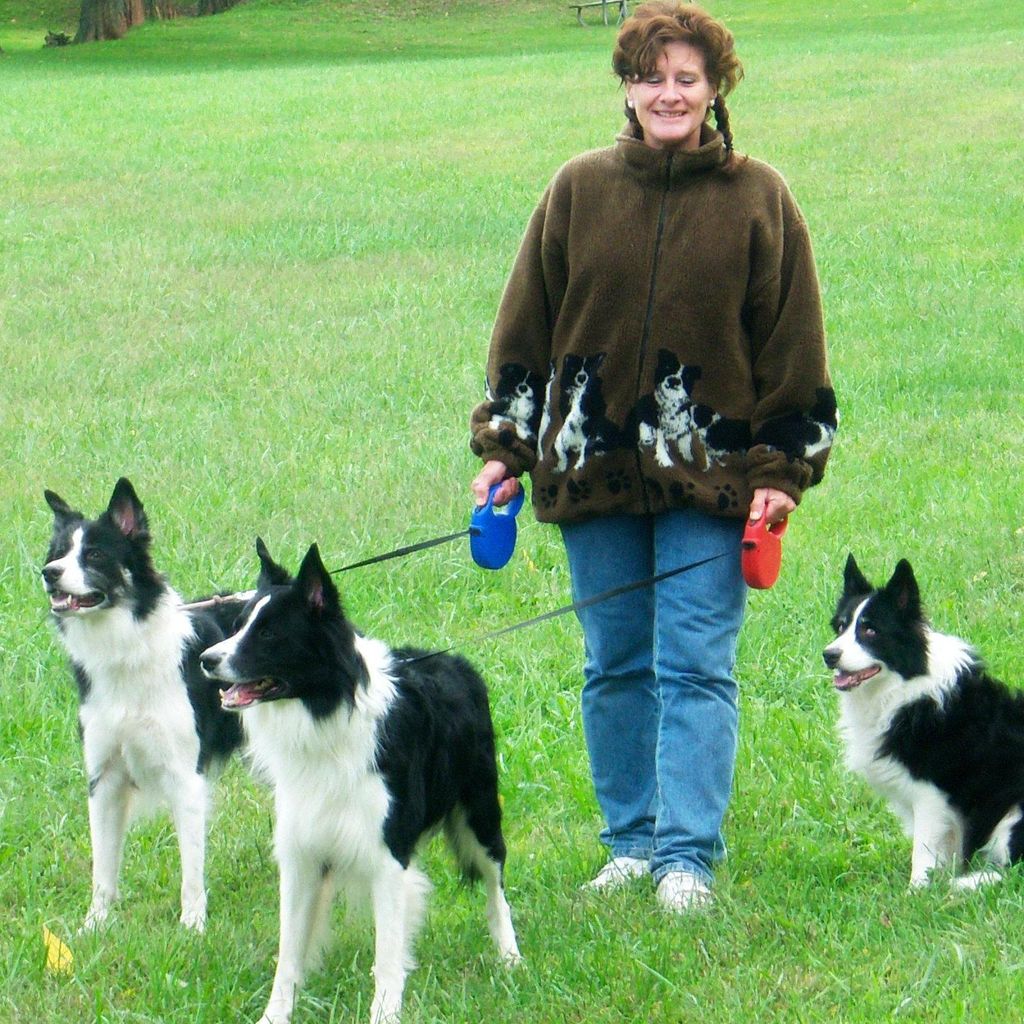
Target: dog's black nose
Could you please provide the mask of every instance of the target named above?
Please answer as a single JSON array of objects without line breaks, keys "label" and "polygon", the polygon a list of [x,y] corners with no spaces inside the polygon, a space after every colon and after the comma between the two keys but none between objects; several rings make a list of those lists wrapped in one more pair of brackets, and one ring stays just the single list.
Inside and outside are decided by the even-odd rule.
[{"label": "dog's black nose", "polygon": [[840,657],[840,653],[834,649],[826,648],[823,652],[823,656],[826,666],[830,669],[835,669],[839,663]]},{"label": "dog's black nose", "polygon": [[61,567],[49,564],[42,568],[41,573],[46,583],[54,586],[59,580],[63,572]]},{"label": "dog's black nose", "polygon": [[201,668],[207,675],[211,675],[217,668],[222,660],[222,655],[205,650],[199,658]]}]

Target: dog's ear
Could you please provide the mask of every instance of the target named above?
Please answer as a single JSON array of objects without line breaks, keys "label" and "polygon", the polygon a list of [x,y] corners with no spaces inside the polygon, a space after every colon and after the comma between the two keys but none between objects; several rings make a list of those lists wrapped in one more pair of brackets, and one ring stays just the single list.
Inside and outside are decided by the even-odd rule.
[{"label": "dog's ear", "polygon": [[53,512],[56,520],[61,521],[84,518],[81,513],[73,509],[58,495],[54,492],[48,489],[44,491],[44,497],[47,503]]},{"label": "dog's ear", "polygon": [[922,613],[919,587],[912,568],[908,560],[902,558],[896,565],[893,575],[886,586],[886,592],[893,600],[898,610],[912,619],[919,619]]},{"label": "dog's ear", "polygon": [[852,553],[850,552],[844,570],[844,596],[851,596],[871,593],[874,588],[860,570]]},{"label": "dog's ear", "polygon": [[106,513],[120,531],[129,539],[149,540],[148,523],[143,506],[129,480],[123,477],[116,482]]},{"label": "dog's ear", "polygon": [[291,582],[291,576],[283,567],[274,562],[262,538],[256,537],[256,551],[261,564],[261,568],[257,587],[261,589],[276,585],[285,585]]},{"label": "dog's ear", "polygon": [[313,543],[310,547],[302,562],[297,575],[295,584],[299,589],[310,608],[316,614],[321,615],[327,612],[340,610],[340,602],[337,590],[327,570],[323,564],[317,545]]}]

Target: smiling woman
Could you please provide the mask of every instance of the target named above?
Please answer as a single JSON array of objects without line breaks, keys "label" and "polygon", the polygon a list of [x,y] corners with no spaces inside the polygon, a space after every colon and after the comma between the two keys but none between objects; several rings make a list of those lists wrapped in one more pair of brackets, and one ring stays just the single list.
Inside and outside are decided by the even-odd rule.
[{"label": "smiling woman", "polygon": [[495,485],[495,505],[513,497],[522,473],[532,474],[535,515],[561,527],[577,601],[691,561],[703,567],[658,587],[587,606],[580,615],[585,637],[583,721],[610,860],[587,887],[604,890],[649,873],[661,904],[672,913],[701,908],[710,898],[714,868],[725,852],[721,828],[730,795],[736,746],[737,690],[732,673],[746,595],[739,558],[743,519],[779,524],[822,476],[837,423],[827,365],[817,278],[804,220],[780,175],[763,163],[734,154],[723,97],[742,74],[730,31],[697,6],[657,1],[640,6],[619,32],[612,65],[626,87],[628,124],[613,147],[582,154],[561,168],[535,210],[498,311],[487,368],[488,398],[473,412],[473,449],[486,463],[472,485],[480,505]]},{"label": "smiling woman", "polygon": [[703,53],[693,46],[678,41],[666,45],[652,72],[629,82],[627,86],[627,106],[634,113],[647,145],[656,149],[672,146],[693,151],[699,147],[701,127],[712,111],[717,89],[708,81]]}]

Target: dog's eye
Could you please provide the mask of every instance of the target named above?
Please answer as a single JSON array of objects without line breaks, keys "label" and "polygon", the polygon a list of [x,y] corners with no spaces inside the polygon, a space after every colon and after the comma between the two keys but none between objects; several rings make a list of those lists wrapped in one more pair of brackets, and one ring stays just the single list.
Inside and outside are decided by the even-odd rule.
[{"label": "dog's eye", "polygon": [[84,551],[84,558],[86,562],[94,564],[101,562],[103,559],[103,553],[98,549],[88,549]]},{"label": "dog's eye", "polygon": [[864,638],[873,638],[877,635],[876,631],[872,626],[865,624],[861,624],[859,631]]},{"label": "dog's eye", "polygon": [[262,626],[257,631],[258,638],[264,642],[274,642],[277,638],[277,634],[274,628],[270,626]]}]

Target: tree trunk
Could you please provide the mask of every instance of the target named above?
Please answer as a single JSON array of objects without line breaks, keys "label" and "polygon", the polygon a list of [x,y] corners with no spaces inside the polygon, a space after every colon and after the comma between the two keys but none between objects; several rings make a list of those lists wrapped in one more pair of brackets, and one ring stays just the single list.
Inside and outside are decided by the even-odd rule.
[{"label": "tree trunk", "polygon": [[173,19],[178,16],[178,11],[177,0],[145,0],[145,17],[151,20],[164,20]]},{"label": "tree trunk", "polygon": [[78,31],[74,41],[78,43],[121,38],[128,30],[127,14],[123,0],[82,0]]},{"label": "tree trunk", "polygon": [[121,39],[131,26],[144,22],[144,0],[82,0],[78,32],[74,41],[78,43],[93,41]]}]

